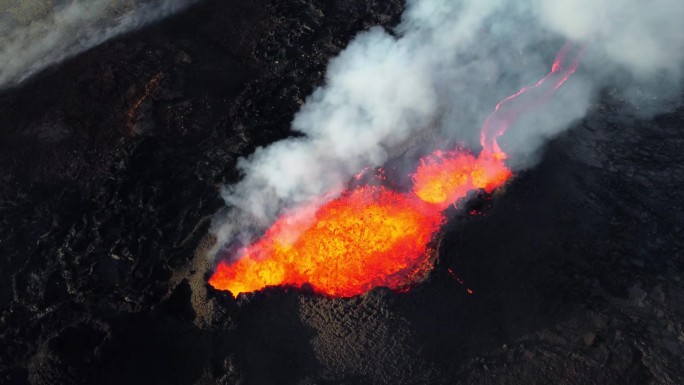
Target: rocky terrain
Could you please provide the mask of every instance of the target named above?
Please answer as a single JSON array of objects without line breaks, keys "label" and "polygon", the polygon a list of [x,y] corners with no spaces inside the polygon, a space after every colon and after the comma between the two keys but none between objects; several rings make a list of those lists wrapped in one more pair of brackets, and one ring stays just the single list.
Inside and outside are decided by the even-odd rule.
[{"label": "rocky terrain", "polygon": [[[538,167],[519,174],[502,191],[471,203],[482,215],[456,214],[440,235],[439,260],[429,279],[403,294],[380,287],[363,296],[349,299],[322,298],[304,290],[276,288],[236,298],[214,290],[205,282],[214,265],[207,251],[213,242],[208,230],[212,217],[223,205],[218,192],[222,185],[236,181],[235,161],[260,146],[288,136],[291,118],[314,87],[322,82],[326,64],[357,32],[375,25],[393,26],[403,10],[402,1],[357,0],[333,3],[316,0],[207,0],[168,20],[106,43],[0,94],[0,328],[0,384],[341,384],[679,384],[684,380],[684,153],[684,104],[667,102],[667,112],[647,120],[608,90],[583,121],[549,144]],[[450,267],[464,280],[462,285],[447,272]]]}]

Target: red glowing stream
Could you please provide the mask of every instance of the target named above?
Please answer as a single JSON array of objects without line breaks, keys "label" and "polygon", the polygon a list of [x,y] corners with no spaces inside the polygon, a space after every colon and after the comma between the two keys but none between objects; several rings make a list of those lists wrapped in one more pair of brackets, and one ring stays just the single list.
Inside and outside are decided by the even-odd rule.
[{"label": "red glowing stream", "polygon": [[[215,289],[228,290],[234,294],[257,291],[269,286],[309,284],[317,293],[338,297],[359,295],[377,286],[399,289],[424,278],[433,266],[433,258],[427,249],[432,236],[445,221],[443,210],[474,189],[483,189],[490,192],[505,183],[513,175],[504,163],[506,156],[496,141],[520,115],[547,100],[578,68],[579,54],[564,68],[564,62],[571,47],[565,46],[557,55],[550,73],[532,86],[524,88],[498,103],[493,113],[486,119],[481,132],[481,142],[483,149],[478,156],[462,150],[446,152],[437,151],[422,159],[412,177],[414,184],[413,191],[406,193],[395,192],[382,187],[362,186],[346,192],[316,209],[300,208],[282,216],[254,243],[246,247],[235,261],[221,260],[209,282]],[[518,102],[521,95],[526,95],[525,103]]]}]

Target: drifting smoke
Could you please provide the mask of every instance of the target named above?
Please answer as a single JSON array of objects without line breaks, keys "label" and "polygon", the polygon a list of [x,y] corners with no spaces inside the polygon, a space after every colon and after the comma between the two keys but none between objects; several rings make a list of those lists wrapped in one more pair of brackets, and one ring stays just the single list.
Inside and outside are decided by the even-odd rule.
[{"label": "drifting smoke", "polygon": [[57,0],[53,1],[33,0],[31,1],[0,1],[0,81],[0,89],[16,84],[46,67],[93,47],[113,37],[130,31],[171,14],[193,3],[195,0],[165,0],[161,1],[131,0],[116,1],[108,0]]},{"label": "drifting smoke", "polygon": [[314,92],[293,119],[292,130],[305,135],[272,144],[239,161],[238,166],[244,176],[241,182],[226,188],[222,194],[230,211],[215,227],[220,246],[244,236],[248,241],[254,230],[269,226],[283,210],[325,195],[332,198],[342,190],[350,177],[366,166],[378,166],[384,163],[393,149],[405,143],[422,130],[436,127],[442,142],[463,143],[477,150],[481,125],[498,100],[535,81],[546,73],[556,51],[567,41],[585,49],[581,70],[557,92],[552,101],[519,120],[500,141],[509,155],[508,164],[515,169],[530,167],[543,144],[582,117],[600,90],[620,83],[627,99],[646,92],[657,95],[663,91],[660,79],[667,79],[671,91],[680,86],[684,56],[684,3],[680,0],[624,0],[617,3],[611,0],[531,0],[502,2],[498,0],[461,1],[449,0],[409,0],[401,24],[391,33],[378,28],[359,34],[340,55],[330,62],[324,86]]}]

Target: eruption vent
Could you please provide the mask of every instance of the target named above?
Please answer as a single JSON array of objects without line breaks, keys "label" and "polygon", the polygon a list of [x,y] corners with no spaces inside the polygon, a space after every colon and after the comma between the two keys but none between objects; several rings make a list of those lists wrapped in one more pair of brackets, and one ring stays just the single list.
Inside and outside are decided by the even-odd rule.
[{"label": "eruption vent", "polygon": [[433,258],[427,248],[432,237],[446,219],[442,211],[474,189],[483,189],[490,192],[505,183],[513,175],[505,164],[506,155],[496,141],[521,114],[544,103],[577,69],[579,54],[566,65],[566,58],[570,49],[567,45],[557,55],[550,73],[532,86],[524,88],[499,103],[492,114],[487,118],[481,132],[483,150],[476,156],[462,149],[448,152],[436,151],[423,159],[412,175],[414,190],[406,193],[396,192],[383,187],[361,186],[346,192],[319,207],[301,207],[280,217],[259,240],[245,248],[236,259],[221,261],[209,282],[217,289],[228,290],[234,294],[257,291],[269,286],[309,284],[317,293],[338,297],[359,295],[377,286],[399,289],[423,279],[433,266]]}]

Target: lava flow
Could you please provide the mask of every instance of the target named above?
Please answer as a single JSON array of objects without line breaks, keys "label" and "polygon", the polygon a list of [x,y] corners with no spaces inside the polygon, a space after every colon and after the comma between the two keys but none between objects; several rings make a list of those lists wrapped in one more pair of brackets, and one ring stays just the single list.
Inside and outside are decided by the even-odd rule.
[{"label": "lava flow", "polygon": [[445,220],[443,210],[474,189],[483,189],[490,192],[505,183],[513,175],[505,164],[506,155],[496,141],[521,114],[547,100],[578,68],[579,53],[565,69],[564,63],[570,47],[566,45],[557,55],[550,73],[534,85],[523,89],[500,102],[486,120],[481,132],[482,151],[476,156],[464,150],[445,152],[437,151],[423,159],[412,176],[414,184],[413,191],[406,193],[396,192],[383,187],[361,186],[346,192],[313,211],[306,208],[285,214],[274,223],[259,240],[245,248],[236,260],[220,262],[208,283],[217,289],[227,290],[234,294],[257,291],[269,286],[289,285],[294,286],[310,285],[315,292],[336,297],[347,297],[361,294],[377,286],[399,289],[424,278],[433,266],[433,259],[428,247],[431,238]]}]

